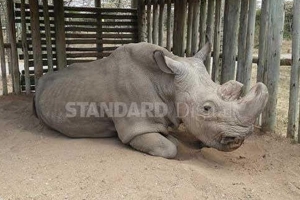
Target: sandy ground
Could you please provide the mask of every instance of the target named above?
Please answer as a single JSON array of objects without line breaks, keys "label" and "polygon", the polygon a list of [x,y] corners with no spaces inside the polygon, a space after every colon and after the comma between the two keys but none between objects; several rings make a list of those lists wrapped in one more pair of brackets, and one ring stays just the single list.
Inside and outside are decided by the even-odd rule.
[{"label": "sandy ground", "polygon": [[31,97],[17,96],[0,97],[0,199],[152,199],[300,199],[300,145],[292,144],[289,140],[270,135],[261,135],[257,133],[248,138],[240,149],[230,153],[219,152],[213,149],[192,150],[180,145],[177,159],[171,160],[151,156],[135,151],[119,142],[118,138],[104,139],[71,139],[61,135],[42,126],[32,114],[31,103]]}]

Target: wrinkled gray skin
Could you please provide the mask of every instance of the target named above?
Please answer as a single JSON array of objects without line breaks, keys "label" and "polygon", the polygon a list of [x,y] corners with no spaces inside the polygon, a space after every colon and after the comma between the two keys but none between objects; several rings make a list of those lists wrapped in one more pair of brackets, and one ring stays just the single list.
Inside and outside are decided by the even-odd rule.
[{"label": "wrinkled gray skin", "polygon": [[[267,87],[261,83],[256,84],[246,96],[240,99],[242,84],[232,81],[220,86],[212,81],[203,64],[204,59],[210,51],[210,45],[206,44],[204,48],[193,57],[189,58],[183,58],[175,56],[166,50],[158,46],[145,43],[123,45],[105,59],[83,64],[74,64],[58,72],[48,73],[40,79],[36,92],[35,101],[35,107],[38,118],[50,127],[70,137],[110,137],[117,136],[124,144],[128,144],[137,150],[156,156],[171,158],[175,157],[177,153],[177,148],[175,140],[168,136],[168,126],[177,127],[183,122],[189,132],[207,146],[223,151],[231,151],[240,147],[246,136],[252,132],[254,122],[263,109],[268,99]],[[167,116],[154,118],[142,117],[80,118],[82,117],[66,118],[66,102],[124,102],[128,104],[132,102],[165,102],[170,110]],[[191,110],[197,111],[195,116],[192,112],[187,112],[187,104]],[[178,110],[175,109],[178,102],[180,106]]]}]

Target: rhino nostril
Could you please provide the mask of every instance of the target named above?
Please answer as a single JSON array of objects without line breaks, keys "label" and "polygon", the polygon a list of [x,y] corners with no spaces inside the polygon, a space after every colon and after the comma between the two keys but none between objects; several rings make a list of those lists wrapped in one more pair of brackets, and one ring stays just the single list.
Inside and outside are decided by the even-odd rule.
[{"label": "rhino nostril", "polygon": [[234,144],[240,144],[242,140],[240,137],[226,136],[224,138],[223,136],[220,142],[220,143],[225,145]]}]

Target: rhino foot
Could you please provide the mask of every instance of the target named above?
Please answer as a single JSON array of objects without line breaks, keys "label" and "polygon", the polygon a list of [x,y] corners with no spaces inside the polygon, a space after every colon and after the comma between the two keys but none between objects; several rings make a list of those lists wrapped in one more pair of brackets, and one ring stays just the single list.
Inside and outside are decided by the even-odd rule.
[{"label": "rhino foot", "polygon": [[130,143],[131,147],[132,147],[137,150],[154,156],[158,156],[166,158],[174,158],[177,154],[177,149],[176,145],[165,137],[158,133],[145,133],[147,134],[140,135],[135,137]]}]

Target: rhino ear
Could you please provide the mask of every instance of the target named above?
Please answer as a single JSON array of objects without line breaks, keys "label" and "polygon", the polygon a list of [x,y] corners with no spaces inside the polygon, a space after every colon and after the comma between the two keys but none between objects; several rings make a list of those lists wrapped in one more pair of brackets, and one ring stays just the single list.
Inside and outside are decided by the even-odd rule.
[{"label": "rhino ear", "polygon": [[165,56],[163,52],[159,50],[156,50],[154,53],[154,58],[157,64],[162,71],[168,74],[181,74],[182,70],[182,63],[174,60],[170,58]]}]

